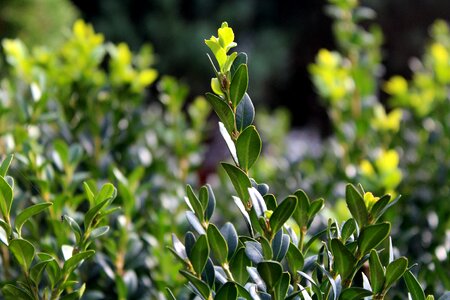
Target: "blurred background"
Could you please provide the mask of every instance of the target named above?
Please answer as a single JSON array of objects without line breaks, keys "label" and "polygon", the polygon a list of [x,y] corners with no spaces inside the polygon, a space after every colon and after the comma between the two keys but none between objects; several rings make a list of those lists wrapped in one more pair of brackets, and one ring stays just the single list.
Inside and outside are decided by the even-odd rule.
[{"label": "blurred background", "polygon": [[[331,131],[325,109],[318,102],[308,75],[307,66],[313,59],[320,48],[336,49],[332,35],[331,20],[325,12],[326,0],[299,1],[291,0],[284,1],[268,0],[264,1],[250,0],[221,1],[213,0],[2,0],[0,15],[0,37],[20,37],[28,43],[41,44],[55,44],[61,39],[62,29],[70,26],[75,17],[80,17],[93,24],[96,31],[103,33],[106,39],[113,42],[127,42],[133,50],[138,50],[143,43],[152,43],[156,54],[156,68],[163,74],[170,74],[190,84],[190,98],[203,93],[209,89],[207,78],[212,75],[206,57],[202,54],[208,51],[202,40],[212,33],[225,19],[238,33],[240,50],[248,53],[251,60],[249,65],[251,78],[250,91],[254,103],[272,108],[282,106],[290,109],[292,126],[314,125],[325,136]],[[428,34],[428,28],[436,18],[450,20],[450,1],[440,0],[419,0],[415,1],[401,0],[366,0],[361,3],[377,11],[376,19],[385,35],[383,46],[384,79],[397,73],[409,77],[408,60],[414,56],[421,57]]]}]

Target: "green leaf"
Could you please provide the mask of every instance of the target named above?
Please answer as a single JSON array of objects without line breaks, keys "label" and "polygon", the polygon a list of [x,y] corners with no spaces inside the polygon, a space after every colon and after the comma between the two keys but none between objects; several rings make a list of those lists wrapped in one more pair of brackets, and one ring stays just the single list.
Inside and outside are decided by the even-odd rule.
[{"label": "green leaf", "polygon": [[19,300],[17,299],[24,300],[33,300],[33,298],[27,291],[20,287],[17,287],[11,284],[6,284],[2,289],[3,296],[5,297],[5,300]]},{"label": "green leaf", "polygon": [[220,300],[237,299],[238,294],[238,290],[235,283],[231,282],[227,282],[218,290],[215,297],[213,298],[216,300]]},{"label": "green leaf", "polygon": [[356,230],[356,221],[352,218],[345,222],[342,228],[341,234],[341,238],[344,243],[345,243]]},{"label": "green leaf", "polygon": [[93,240],[105,234],[109,231],[109,226],[103,226],[96,228],[90,232],[89,239],[92,240]]},{"label": "green leaf", "polygon": [[219,122],[219,130],[226,144],[232,158],[236,165],[240,164],[238,162],[237,152],[235,143],[231,137],[225,126],[222,122]]},{"label": "green leaf", "polygon": [[228,246],[228,260],[231,259],[237,249],[239,243],[238,239],[238,235],[236,230],[233,224],[229,222],[228,222],[224,224],[220,230],[226,241]]},{"label": "green leaf", "polygon": [[51,255],[46,253],[38,252],[37,255],[41,261],[48,261],[48,263],[46,269],[46,273],[47,273],[51,288],[53,288],[58,280],[60,279],[61,271],[61,270],[58,263],[56,262],[55,258]]},{"label": "green leaf", "polygon": [[66,166],[68,165],[69,161],[69,147],[63,140],[59,139],[54,141],[53,146],[55,151],[53,156],[55,163],[60,170],[63,171]]},{"label": "green leaf", "polygon": [[307,226],[309,220],[308,213],[310,205],[310,201],[306,193],[302,190],[298,190],[293,194],[297,197],[298,201],[298,204],[295,211],[293,215],[293,217],[297,223],[300,227],[301,228],[305,226]]},{"label": "green leaf", "polygon": [[222,99],[215,95],[211,93],[206,93],[205,95],[207,100],[213,108],[219,118],[224,125],[228,132],[231,133],[234,131],[235,125],[235,119],[233,111],[227,103]]},{"label": "green leaf", "polygon": [[205,212],[206,214],[206,209],[208,205],[209,197],[208,193],[209,193],[207,188],[206,186],[202,186],[199,191],[199,197],[198,197],[203,209]]},{"label": "green leaf", "polygon": [[39,203],[26,208],[18,214],[15,220],[15,228],[20,235],[23,224],[28,220],[28,219],[37,214],[43,211],[53,204],[51,203]]},{"label": "green leaf", "polygon": [[311,202],[309,207],[308,212],[309,224],[311,223],[315,216],[319,211],[323,209],[324,205],[324,199],[320,198]]},{"label": "green leaf", "polygon": [[237,57],[237,52],[232,52],[227,58],[223,66],[223,70],[221,70],[225,73],[228,72],[231,68],[232,65],[234,61]]},{"label": "green leaf", "polygon": [[35,249],[33,245],[29,242],[27,240],[21,239],[15,239],[11,241],[10,240],[9,248],[10,250],[13,254],[16,259],[25,271],[28,272],[35,255]]},{"label": "green leaf", "polygon": [[376,250],[372,249],[370,253],[369,261],[370,275],[371,284],[372,290],[374,294],[378,294],[382,292],[383,290],[384,285],[385,281],[385,272],[380,260],[380,259]]},{"label": "green leaf", "polygon": [[356,260],[352,253],[351,253],[339,239],[331,239],[331,250],[333,254],[335,267],[340,274],[341,274],[342,280],[346,280],[352,275],[354,266],[356,265]]},{"label": "green leaf", "polygon": [[385,222],[383,223],[375,224],[363,228],[358,238],[358,242],[359,252],[361,256],[362,256],[368,253],[382,242],[389,234],[391,226],[390,223]]},{"label": "green leaf", "polygon": [[95,196],[88,182],[83,182],[83,186],[85,191],[86,197],[87,197],[90,204],[92,207],[94,204],[94,202]]},{"label": "green leaf", "polygon": [[281,278],[283,271],[282,267],[280,263],[275,261],[262,261],[257,265],[257,269],[260,276],[263,280],[266,285],[268,291],[272,291],[277,283]]},{"label": "green leaf", "polygon": [[208,222],[209,221],[213,214],[216,206],[216,201],[214,193],[210,185],[208,183],[206,186],[208,190],[208,204],[205,211],[205,218]]},{"label": "green leaf", "polygon": [[286,272],[283,272],[281,278],[278,282],[275,287],[275,291],[274,296],[275,294],[274,300],[284,300],[288,291],[290,282],[290,274]]},{"label": "green leaf", "polygon": [[236,129],[240,132],[252,124],[254,120],[255,116],[255,109],[251,100],[248,94],[246,93],[245,93],[243,98],[236,108],[235,119],[236,117]]},{"label": "green leaf", "polygon": [[197,196],[195,194],[191,186],[188,184],[186,187],[186,192],[189,202],[189,203],[200,222],[203,223],[204,219],[204,208],[201,203]]},{"label": "green leaf", "polygon": [[5,177],[12,161],[14,157],[14,155],[12,154],[8,154],[10,155],[7,155],[5,159],[4,159],[0,165],[0,175],[1,177]]},{"label": "green leaf", "polygon": [[65,262],[62,270],[64,274],[69,275],[77,268],[79,264],[83,262],[84,260],[89,258],[95,254],[95,250],[87,250],[89,251],[80,252],[76,254],[71,257],[66,261]]},{"label": "green leaf", "polygon": [[0,208],[1,212],[5,219],[9,218],[12,203],[13,199],[13,192],[12,188],[7,182],[3,176],[0,176]]},{"label": "green leaf", "polygon": [[244,249],[243,247],[239,249],[233,257],[230,262],[230,269],[234,279],[239,283],[244,285],[249,277],[248,271],[247,273],[246,267],[251,266],[251,263],[245,252],[245,247]]},{"label": "green leaf", "polygon": [[241,64],[236,71],[236,72],[232,78],[230,88],[230,97],[233,107],[236,108],[242,99],[247,90],[249,81],[248,78],[248,68],[246,64]]},{"label": "green leaf", "polygon": [[239,136],[236,143],[237,154],[239,162],[240,167],[245,171],[247,171],[251,168],[258,158],[260,154],[262,145],[261,139],[255,127],[251,125],[246,128]]},{"label": "green leaf", "polygon": [[359,287],[352,287],[342,291],[339,298],[341,300],[357,300],[362,299],[366,297],[368,297],[372,295],[372,292],[369,290],[364,289]]},{"label": "green leaf", "polygon": [[250,197],[247,189],[252,187],[250,180],[246,174],[240,169],[233,165],[226,163],[221,163],[222,167],[224,168],[230,179],[239,197],[248,208],[249,206],[249,201]]},{"label": "green leaf", "polygon": [[228,250],[228,246],[225,239],[222,235],[217,227],[213,224],[209,224],[208,228],[207,229],[207,237],[209,245],[214,255],[218,262],[222,265],[227,262]]},{"label": "green leaf", "polygon": [[96,217],[100,212],[100,211],[106,207],[112,202],[113,198],[108,198],[99,203],[87,211],[85,215],[84,222],[84,226],[85,230],[87,230],[92,226],[93,222]]},{"label": "green leaf", "polygon": [[409,293],[411,294],[412,300],[425,300],[425,294],[421,286],[415,276],[409,270],[404,273],[403,277],[408,289]]},{"label": "green leaf", "polygon": [[194,269],[197,274],[201,274],[202,273],[208,259],[209,255],[209,250],[208,241],[206,235],[200,235],[199,237],[192,248],[192,249],[188,255],[192,265]]},{"label": "green leaf", "polygon": [[296,274],[297,271],[302,270],[304,263],[304,257],[302,253],[300,251],[294,244],[290,243],[289,246],[286,258],[288,265],[289,268],[292,274]]},{"label": "green leaf", "polygon": [[351,214],[356,221],[360,227],[362,227],[367,224],[368,214],[366,206],[363,197],[353,185],[349,184],[346,187],[346,202]]},{"label": "green leaf", "polygon": [[204,298],[205,299],[209,299],[210,293],[210,289],[208,285],[204,282],[196,277],[192,274],[186,271],[182,270],[180,270],[180,273],[193,284],[193,285],[200,293]]},{"label": "green leaf", "polygon": [[248,58],[246,53],[242,52],[240,52],[237,56],[233,63],[230,72],[231,70],[231,75],[234,76],[238,68],[241,64],[247,64]]},{"label": "green leaf", "polygon": [[389,289],[393,284],[401,278],[407,269],[408,265],[408,260],[404,257],[400,257],[389,264],[386,269],[386,273],[385,290]]},{"label": "green leaf", "polygon": [[81,229],[77,222],[72,218],[66,215],[63,216],[63,217],[66,222],[67,222],[71,229],[74,233],[76,238],[76,242],[78,243],[81,241],[82,233]]},{"label": "green leaf", "polygon": [[291,217],[295,210],[297,205],[297,198],[294,196],[289,196],[282,202],[281,202],[271,216],[269,221],[273,236],[279,230],[280,230],[287,220]]},{"label": "green leaf", "polygon": [[30,273],[30,277],[36,285],[40,285],[39,284],[41,280],[42,274],[44,270],[47,266],[50,261],[53,261],[51,260],[45,260],[39,262],[32,267],[31,266]]},{"label": "green leaf", "polygon": [[96,205],[107,199],[113,199],[115,198],[117,194],[117,190],[116,189],[112,184],[108,183],[107,183],[103,185],[101,189],[97,194],[94,199],[94,201],[95,205]]}]

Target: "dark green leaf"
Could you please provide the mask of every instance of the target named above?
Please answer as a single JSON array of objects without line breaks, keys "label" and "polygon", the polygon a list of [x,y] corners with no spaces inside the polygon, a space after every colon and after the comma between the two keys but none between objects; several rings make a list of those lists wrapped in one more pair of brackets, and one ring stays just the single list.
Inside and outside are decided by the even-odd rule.
[{"label": "dark green leaf", "polygon": [[345,243],[356,230],[356,221],[352,218],[345,222],[342,228],[341,234],[341,238],[344,243]]},{"label": "dark green leaf", "polygon": [[85,230],[88,230],[92,225],[94,220],[102,210],[103,209],[109,205],[112,202],[113,198],[109,198],[102,201],[90,209],[89,209],[85,215],[84,222]]},{"label": "dark green leaf", "polygon": [[33,245],[29,242],[27,240],[21,239],[13,239],[15,240],[11,240],[9,245],[9,249],[13,254],[16,259],[22,267],[22,268],[28,272],[28,270],[30,267],[35,255],[35,249]]},{"label": "dark green leaf", "polygon": [[180,270],[180,273],[193,284],[193,285],[200,293],[204,298],[205,299],[209,299],[210,294],[210,290],[208,285],[204,282],[196,277],[190,273],[183,270]]},{"label": "dark green leaf", "polygon": [[196,242],[196,238],[194,234],[190,231],[188,231],[185,235],[185,240],[184,238],[185,243],[185,245],[184,243],[186,253],[189,258],[191,254],[190,254],[194,245]]},{"label": "dark green leaf", "polygon": [[[290,241],[289,235],[285,234],[281,234],[281,240],[277,240],[276,246],[274,243],[275,239],[272,241],[272,245],[273,251],[274,252],[273,259],[280,262],[285,257],[289,247]],[[283,230],[279,230],[280,233]]]},{"label": "dark green leaf", "polygon": [[13,192],[12,188],[7,182],[4,177],[0,176],[0,209],[2,214],[5,218],[6,221],[6,216],[10,217],[9,216],[13,199]]},{"label": "dark green leaf", "polygon": [[[240,248],[233,257],[230,262],[230,266],[231,274],[232,272],[234,278],[238,283],[245,284],[249,276],[247,271],[246,268],[247,266],[251,266],[251,263],[249,259],[246,254],[246,249],[242,248]],[[261,259],[262,261],[262,256]]]},{"label": "dark green leaf", "polygon": [[222,99],[215,95],[211,93],[206,93],[206,98],[210,104],[213,108],[219,118],[224,125],[228,132],[231,133],[234,131],[235,123],[235,119],[233,111],[227,103]]},{"label": "dark green leaf", "polygon": [[240,166],[243,170],[247,171],[251,168],[258,158],[260,154],[262,145],[261,139],[255,127],[256,126],[248,126],[239,136],[236,143],[237,154]]},{"label": "dark green leaf", "polygon": [[403,277],[407,286],[409,293],[411,294],[412,300],[425,300],[425,294],[421,286],[415,276],[409,270],[404,273]]},{"label": "dark green leaf", "polygon": [[194,212],[190,211],[186,211],[185,214],[187,219],[189,223],[198,234],[206,234],[206,232],[203,226],[198,219]]},{"label": "dark green leaf", "polygon": [[276,209],[277,205],[276,199],[274,195],[272,194],[267,194],[263,196],[263,198],[266,204],[268,210],[270,210],[274,211]]},{"label": "dark green leaf", "polygon": [[310,205],[310,201],[306,193],[302,190],[298,190],[294,193],[298,200],[298,204],[294,214],[293,215],[294,218],[298,225],[301,227],[307,226],[309,218],[308,217],[308,213]]},{"label": "dark green leaf", "polygon": [[288,291],[290,282],[290,274],[286,272],[283,272],[281,278],[276,285],[274,295],[275,295],[274,300],[284,300]]},{"label": "dark green leaf", "polygon": [[28,220],[28,219],[37,214],[43,211],[53,204],[51,203],[39,203],[26,208],[18,214],[15,220],[15,228],[20,235],[23,224]]},{"label": "dark green leaf", "polygon": [[264,260],[263,250],[261,244],[257,242],[250,241],[246,241],[248,242],[245,242],[245,252],[248,258],[255,264],[257,264]]},{"label": "dark green leaf", "polygon": [[280,203],[280,204],[273,213],[269,220],[271,229],[273,234],[274,234],[279,230],[280,230],[286,221],[291,217],[295,210],[297,205],[297,198],[294,196],[288,196],[284,201]]},{"label": "dark green leaf", "polygon": [[237,107],[239,103],[242,99],[247,90],[248,86],[248,69],[246,64],[241,64],[237,69],[233,77],[232,78],[230,88],[230,98],[233,105],[233,107]]},{"label": "dark green leaf", "polygon": [[302,270],[304,263],[304,258],[301,252],[300,251],[294,244],[290,243],[289,246],[286,258],[290,270],[292,274],[296,274],[296,272]]},{"label": "dark green leaf", "polygon": [[213,263],[211,259],[209,258],[208,257],[204,270],[202,274],[202,280],[207,283],[210,288],[214,287],[215,279],[215,271]]},{"label": "dark green leaf", "polygon": [[385,288],[386,290],[390,288],[393,284],[401,278],[407,269],[408,265],[408,260],[404,257],[400,257],[389,264],[386,269],[386,277]]},{"label": "dark green leaf", "polygon": [[385,195],[383,196],[375,202],[371,209],[371,211],[369,212],[372,218],[372,222],[376,222],[377,219],[381,216],[380,211],[381,213],[384,209],[389,203],[391,196],[389,195]]},{"label": "dark green leaf", "polygon": [[370,273],[370,277],[372,290],[374,294],[378,294],[382,292],[384,286],[385,278],[385,272],[382,265],[377,252],[376,250],[372,249],[370,252],[369,263]]},{"label": "dark green leaf", "polygon": [[227,282],[218,290],[215,297],[213,298],[216,300],[220,300],[237,299],[238,293],[238,291],[235,283],[231,282]]},{"label": "dark green leaf", "polygon": [[205,218],[208,222],[209,221],[213,214],[215,209],[216,203],[216,201],[214,193],[210,185],[208,183],[206,186],[208,190],[208,204],[206,208],[205,214]]},{"label": "dark green leaf", "polygon": [[32,267],[31,266],[30,273],[30,277],[36,285],[40,285],[39,284],[41,280],[41,277],[44,270],[47,266],[49,262],[53,261],[51,260],[45,260],[39,262]]},{"label": "dark green leaf", "polygon": [[208,190],[206,186],[202,186],[199,191],[199,197],[198,197],[203,209],[205,212],[206,214],[206,207],[207,209],[209,199]]},{"label": "dark green leaf", "polygon": [[323,294],[320,288],[317,284],[312,277],[305,273],[301,271],[297,271],[298,274],[307,280],[311,283],[311,287],[318,300],[322,300],[323,298]]},{"label": "dark green leaf", "polygon": [[339,298],[341,300],[357,300],[362,299],[366,297],[368,297],[372,295],[372,292],[369,290],[364,289],[359,287],[352,287],[342,291]]},{"label": "dark green leaf", "polygon": [[206,235],[200,235],[192,248],[192,249],[189,254],[188,252],[189,258],[194,269],[197,274],[201,274],[202,273],[207,261],[209,257],[209,250],[208,241],[206,237]]},{"label": "dark green leaf", "polygon": [[266,204],[264,199],[258,191],[258,190],[253,187],[248,189],[253,208],[257,217],[265,217],[265,213],[267,210]]},{"label": "dark green leaf", "polygon": [[207,229],[207,237],[209,245],[214,255],[214,256],[221,265],[227,262],[228,252],[228,247],[225,239],[222,235],[217,227],[213,224],[209,224],[208,228]]},{"label": "dark green leaf", "polygon": [[233,165],[226,163],[221,163],[222,167],[224,168],[232,182],[233,185],[239,197],[244,204],[244,205],[248,206],[250,197],[249,195],[248,188],[251,188],[251,183],[248,177],[242,170],[238,168]]},{"label": "dark green leaf", "polygon": [[33,300],[33,298],[27,291],[20,287],[17,287],[11,284],[6,284],[2,289],[3,296],[5,297],[5,300]]},{"label": "dark green leaf", "polygon": [[12,154],[8,154],[5,159],[4,159],[0,165],[0,175],[1,177],[5,177],[12,161],[14,157],[14,155]]},{"label": "dark green leaf", "polygon": [[315,216],[319,211],[323,209],[324,205],[324,199],[320,198],[311,202],[308,211],[308,219],[309,217],[308,227],[312,222]]},{"label": "dark green leaf", "polygon": [[354,267],[356,263],[356,260],[352,253],[351,253],[339,239],[332,239],[331,244],[331,250],[333,254],[334,258],[334,262],[336,270],[341,274],[342,280],[346,280],[352,275]]},{"label": "dark green leaf", "polygon": [[367,224],[368,214],[366,206],[363,197],[353,185],[348,184],[346,188],[346,202],[349,209],[353,217],[356,221],[360,227],[362,227]]},{"label": "dark green leaf", "polygon": [[280,263],[275,261],[262,261],[257,265],[257,269],[260,276],[263,280],[267,287],[267,291],[272,291],[277,283],[281,278],[283,271],[282,267]]},{"label": "dark green leaf", "polygon": [[204,208],[202,204],[195,194],[191,186],[188,184],[186,187],[186,191],[189,203],[193,210],[195,214],[201,223],[203,223],[204,219]]},{"label": "dark green leaf", "polygon": [[247,54],[243,52],[240,52],[235,59],[232,65],[231,70],[231,75],[234,76],[238,68],[241,64],[247,64],[248,58],[247,59]]},{"label": "dark green leaf", "polygon": [[358,243],[359,251],[360,255],[364,255],[370,252],[370,250],[378,246],[389,234],[391,225],[389,223],[385,222],[368,226],[362,229],[360,234],[358,238]]},{"label": "dark green leaf", "polygon": [[253,104],[248,94],[246,92],[242,100],[237,107],[236,110],[235,116],[236,120],[236,126],[238,131],[240,132],[252,124],[254,120],[255,116],[255,109]]},{"label": "dark green leaf", "polygon": [[76,242],[78,243],[81,241],[82,233],[81,229],[77,222],[72,218],[66,215],[63,216],[63,217],[66,222],[67,222],[71,229],[74,233],[76,238]]},{"label": "dark green leaf", "polygon": [[271,260],[273,256],[273,253],[269,240],[263,236],[259,237],[258,240],[262,247],[263,257],[264,255],[264,260]]}]

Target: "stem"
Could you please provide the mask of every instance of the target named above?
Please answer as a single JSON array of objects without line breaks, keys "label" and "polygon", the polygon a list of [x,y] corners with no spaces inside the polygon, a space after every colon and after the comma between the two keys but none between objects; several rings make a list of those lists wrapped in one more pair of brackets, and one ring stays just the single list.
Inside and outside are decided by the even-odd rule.
[{"label": "stem", "polygon": [[230,272],[228,263],[224,263],[222,266],[224,271],[225,271],[226,276],[227,274],[227,279],[229,279],[229,280],[234,282],[235,281],[231,272]]},{"label": "stem", "polygon": [[304,239],[306,235],[307,230],[306,226],[303,226],[300,231],[300,239],[298,245],[300,252],[304,253],[303,252],[303,249]]}]

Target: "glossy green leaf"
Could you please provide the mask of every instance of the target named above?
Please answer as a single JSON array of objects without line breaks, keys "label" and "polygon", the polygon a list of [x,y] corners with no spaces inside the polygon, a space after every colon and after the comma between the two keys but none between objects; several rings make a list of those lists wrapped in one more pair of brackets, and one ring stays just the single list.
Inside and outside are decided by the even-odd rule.
[{"label": "glossy green leaf", "polygon": [[294,193],[298,200],[298,204],[295,211],[293,215],[293,217],[299,226],[302,227],[307,226],[309,220],[308,213],[310,205],[310,201],[306,193],[302,190],[298,190]]},{"label": "glossy green leaf", "polygon": [[39,203],[26,208],[18,214],[15,220],[15,228],[20,235],[23,224],[28,220],[28,219],[37,214],[38,214],[46,209],[53,204],[51,203]]},{"label": "glossy green leaf", "polygon": [[246,92],[248,87],[248,69],[246,64],[241,64],[237,69],[233,77],[232,78],[230,86],[230,99],[234,108],[236,108]]},{"label": "glossy green leaf", "polygon": [[242,131],[237,140],[236,144],[237,154],[240,166],[243,170],[248,171],[253,165],[257,160],[259,156],[261,151],[262,143],[260,136],[255,127],[256,126],[249,126],[243,131]]},{"label": "glossy green leaf", "polygon": [[245,243],[245,252],[248,258],[255,264],[257,264],[264,260],[264,256],[262,246],[260,243],[252,241],[248,241],[246,242]]},{"label": "glossy green leaf", "polygon": [[77,243],[78,243],[81,241],[82,233],[81,229],[77,222],[72,218],[66,215],[63,216],[63,217],[70,227],[72,231],[75,235]]},{"label": "glossy green leaf", "polygon": [[191,251],[187,254],[189,255],[189,259],[194,269],[197,274],[201,274],[202,273],[204,269],[209,256],[209,250],[208,241],[206,235],[200,235],[197,240],[193,246]]},{"label": "glossy green leaf", "polygon": [[289,288],[290,280],[290,274],[286,272],[283,272],[281,277],[274,289],[274,300],[284,300],[287,294]]},{"label": "glossy green leaf", "polygon": [[344,223],[344,224],[341,231],[341,238],[344,243],[345,243],[356,230],[356,221],[352,218],[348,220]]},{"label": "glossy green leaf", "polygon": [[370,278],[372,290],[374,294],[382,293],[384,285],[385,281],[385,271],[381,263],[380,259],[376,250],[372,249],[370,252],[369,262],[370,274]]},{"label": "glossy green leaf", "polygon": [[13,199],[13,192],[12,188],[7,182],[3,176],[0,176],[0,210],[6,221],[6,216],[9,217],[10,212]]},{"label": "glossy green leaf", "polygon": [[228,132],[231,133],[234,131],[235,123],[235,119],[233,111],[227,103],[222,99],[215,95],[211,93],[206,93],[206,96],[205,94],[207,100],[213,108],[219,118],[224,125]]},{"label": "glossy green leaf", "polygon": [[324,199],[320,198],[311,202],[309,207],[308,212],[309,223],[311,223],[311,222],[316,214],[321,210],[323,209],[324,205]]},{"label": "glossy green leaf", "polygon": [[233,224],[229,222],[228,222],[224,224],[220,230],[220,231],[224,237],[228,246],[228,260],[231,259],[237,249],[238,245],[238,235],[236,230]]},{"label": "glossy green leaf", "polygon": [[206,186],[208,190],[208,204],[206,207],[205,214],[205,218],[208,222],[209,221],[213,214],[216,206],[216,201],[214,193],[210,185],[208,183]]},{"label": "glossy green leaf", "polygon": [[250,97],[247,93],[245,93],[243,98],[239,104],[236,109],[235,115],[236,121],[236,128],[239,132],[243,132],[242,131],[253,123],[255,116],[255,110],[254,106]]},{"label": "glossy green leaf", "polygon": [[83,186],[86,196],[87,197],[89,202],[91,206],[94,206],[94,202],[95,196],[88,182],[83,182]]},{"label": "glossy green leaf", "polygon": [[116,189],[112,184],[108,183],[107,183],[103,185],[100,190],[95,197],[94,200],[95,205],[96,205],[107,199],[115,198],[117,194],[117,190]]},{"label": "glossy green leaf", "polygon": [[340,274],[341,274],[342,280],[346,280],[352,275],[354,266],[356,265],[356,259],[353,255],[345,246],[339,239],[331,239],[331,250],[333,254],[335,267]]},{"label": "glossy green leaf", "polygon": [[274,234],[279,230],[280,230],[287,220],[291,217],[295,210],[297,205],[297,198],[294,196],[288,196],[285,200],[281,202],[271,216],[269,221],[272,232]]},{"label": "glossy green leaf", "polygon": [[275,261],[262,261],[257,265],[257,269],[260,276],[263,280],[267,287],[268,292],[269,291],[273,290],[278,281],[280,280],[282,275],[283,271],[282,267],[280,263]]},{"label": "glossy green leaf", "polygon": [[221,264],[223,264],[227,262],[228,252],[228,246],[225,239],[222,235],[217,227],[213,224],[209,224],[208,228],[207,229],[207,239],[210,247],[216,260]]},{"label": "glossy green leaf", "polygon": [[14,157],[14,155],[12,154],[8,154],[5,159],[4,159],[0,165],[0,175],[1,177],[5,177],[12,161]]},{"label": "glossy green leaf", "polygon": [[195,214],[201,223],[204,221],[204,208],[202,204],[198,198],[195,194],[191,186],[188,184],[186,187],[186,192],[189,202],[189,203],[193,210]]},{"label": "glossy green leaf", "polygon": [[234,76],[237,70],[240,66],[242,64],[247,64],[248,60],[247,54],[243,52],[240,52],[235,59],[230,70],[231,71],[231,75]]},{"label": "glossy green leaf", "polygon": [[219,122],[219,130],[226,144],[230,154],[233,160],[236,165],[239,165],[238,160],[236,147],[235,143],[232,138],[230,134],[225,127],[225,125],[221,122]]},{"label": "glossy green leaf", "polygon": [[411,272],[411,271],[407,270],[404,274],[403,277],[409,292],[411,296],[412,300],[425,300],[425,294],[420,284],[416,278]]},{"label": "glossy green leaf", "polygon": [[193,285],[200,293],[204,298],[205,299],[209,299],[210,293],[210,289],[208,285],[204,282],[196,277],[190,273],[186,271],[182,270],[180,270],[180,273],[193,284]]},{"label": "glossy green leaf", "polygon": [[233,300],[237,299],[238,294],[238,290],[235,283],[231,282],[227,282],[218,290],[215,297],[213,298],[216,300],[229,300],[229,299]]},{"label": "glossy green leaf", "polygon": [[93,240],[107,233],[108,232],[110,227],[108,226],[103,226],[96,228],[92,230],[89,236],[90,239]]},{"label": "glossy green leaf", "polygon": [[288,266],[292,274],[296,274],[296,272],[303,269],[304,262],[304,258],[302,253],[300,251],[294,244],[290,243],[289,246],[288,251],[286,255],[286,260],[288,264]]},{"label": "glossy green leaf", "polygon": [[27,291],[20,287],[17,287],[11,284],[6,284],[2,289],[2,293],[5,298],[5,300],[19,300],[17,299],[24,300],[33,300],[33,298]]},{"label": "glossy green leaf", "polygon": [[226,163],[221,163],[222,166],[225,170],[231,180],[232,183],[239,197],[248,208],[250,198],[248,190],[251,186],[251,184],[250,180],[246,174],[240,169],[233,165]]},{"label": "glossy green leaf", "polygon": [[391,226],[390,223],[385,222],[382,223],[371,225],[363,228],[358,238],[358,246],[360,255],[364,255],[370,252],[370,250],[378,246],[389,234]]},{"label": "glossy green leaf", "polygon": [[408,260],[404,257],[400,257],[389,264],[386,269],[386,275],[385,288],[386,290],[390,288],[393,284],[401,278],[407,269],[408,265]]},{"label": "glossy green leaf", "polygon": [[245,284],[249,276],[246,267],[251,266],[251,262],[247,256],[246,253],[245,248],[240,248],[233,257],[230,262],[230,269],[233,276],[236,281],[241,284]]},{"label": "glossy green leaf", "polygon": [[356,221],[360,227],[362,227],[367,224],[368,214],[366,206],[363,197],[353,185],[349,184],[346,187],[346,202],[351,214]]},{"label": "glossy green leaf", "polygon": [[99,213],[112,202],[113,198],[109,198],[102,201],[87,211],[85,215],[84,222],[84,227],[86,231],[89,228],[93,225],[94,221],[98,221],[99,220],[95,220]]},{"label": "glossy green leaf", "polygon": [[89,258],[95,254],[95,250],[87,250],[89,251],[80,252],[76,254],[71,257],[66,261],[65,262],[62,271],[65,274],[70,274],[77,268],[79,264],[81,264],[84,260]]},{"label": "glossy green leaf", "polygon": [[372,292],[369,290],[364,289],[359,287],[350,287],[352,288],[348,288],[342,291],[339,298],[341,300],[358,300],[363,299],[366,297],[372,296]]},{"label": "glossy green leaf", "polygon": [[35,255],[35,248],[31,243],[26,240],[22,239],[13,239],[15,240],[11,240],[9,246],[9,250],[11,251],[18,262],[22,267],[22,268],[28,272],[28,270],[30,267]]},{"label": "glossy green leaf", "polygon": [[209,193],[207,188],[206,186],[202,186],[199,191],[199,195],[198,198],[201,204],[204,211],[206,211],[206,209],[208,205],[209,197],[208,193]]},{"label": "glossy green leaf", "polygon": [[40,283],[43,271],[44,271],[48,264],[48,263],[52,261],[53,260],[43,260],[45,261],[41,261],[32,266],[30,270],[30,277],[33,282],[38,285]]}]

